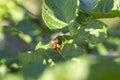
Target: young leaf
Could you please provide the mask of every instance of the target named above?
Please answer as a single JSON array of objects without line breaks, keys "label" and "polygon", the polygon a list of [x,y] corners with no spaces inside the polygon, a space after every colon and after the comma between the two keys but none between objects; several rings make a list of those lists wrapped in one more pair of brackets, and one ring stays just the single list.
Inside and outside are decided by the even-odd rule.
[{"label": "young leaf", "polygon": [[42,7],[42,16],[47,26],[51,29],[60,29],[66,27],[69,23],[74,21],[77,15],[78,10],[79,6],[79,0],[44,0]]}]

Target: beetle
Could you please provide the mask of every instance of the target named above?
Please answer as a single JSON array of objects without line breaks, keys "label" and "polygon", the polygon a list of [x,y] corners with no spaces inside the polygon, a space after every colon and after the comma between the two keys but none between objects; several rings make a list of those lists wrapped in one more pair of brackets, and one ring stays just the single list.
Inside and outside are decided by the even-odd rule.
[{"label": "beetle", "polygon": [[61,52],[62,50],[62,41],[60,37],[59,36],[57,37],[53,40],[52,40],[51,44],[52,48],[58,52]]}]

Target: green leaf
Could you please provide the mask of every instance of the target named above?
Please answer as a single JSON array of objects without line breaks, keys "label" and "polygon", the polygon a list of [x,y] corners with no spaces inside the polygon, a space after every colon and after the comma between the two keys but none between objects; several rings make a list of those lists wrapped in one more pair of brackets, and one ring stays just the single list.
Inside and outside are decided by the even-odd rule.
[{"label": "green leaf", "polygon": [[16,25],[16,29],[19,30],[20,33],[18,35],[21,39],[27,43],[35,44],[37,42],[37,38],[39,38],[38,35],[40,35],[41,31],[40,27],[36,24],[38,23],[35,23],[32,19],[28,18],[27,18],[23,20]]},{"label": "green leaf", "polygon": [[99,42],[105,39],[107,35],[106,36],[107,31],[106,26],[105,24],[97,20],[89,19],[87,21],[83,23],[83,25],[79,28],[78,32],[79,30],[77,37],[82,40],[86,40],[87,42],[94,43],[94,44]]},{"label": "green leaf", "polygon": [[110,13],[106,13],[94,12],[91,14],[94,18],[109,18],[120,17],[120,10],[114,10],[112,11],[108,12]]},{"label": "green leaf", "polygon": [[48,65],[44,65],[44,64],[37,62],[32,63],[34,64],[29,64],[24,66],[22,69],[23,75],[24,75],[24,79],[29,80],[37,80],[37,78],[41,76],[41,75]]},{"label": "green leaf", "polygon": [[51,49],[49,44],[42,44],[40,41],[36,46],[35,50],[37,50],[34,52],[38,51],[36,52],[41,52],[41,50],[44,52],[40,54],[49,62],[49,60],[52,60],[54,63],[64,61],[64,58],[59,54],[61,53],[59,53],[53,49]]},{"label": "green leaf", "polygon": [[105,56],[109,54],[109,53],[106,47],[101,43],[100,43],[96,45],[98,51],[100,55],[101,55]]},{"label": "green leaf", "polygon": [[70,59],[76,57],[78,57],[84,54],[86,54],[86,51],[80,47],[74,44],[65,44],[65,45],[62,50],[62,56],[66,59]]},{"label": "green leaf", "polygon": [[41,52],[37,53],[38,52],[22,52],[20,53],[19,54],[19,61],[21,65],[31,64],[35,62],[39,62],[43,63],[44,58],[41,54]]},{"label": "green leaf", "polygon": [[[113,5],[114,1],[112,0],[100,0],[96,6],[94,7],[93,12],[98,12],[107,13],[113,9],[111,8],[115,5]],[[109,7],[108,8],[108,6],[109,6]]]},{"label": "green leaf", "polygon": [[64,59],[62,55],[56,51],[52,49],[47,49],[46,51],[49,58],[50,59],[55,63],[57,62],[61,62],[65,60]]},{"label": "green leaf", "polygon": [[[114,6],[114,1],[112,0],[81,0],[81,2],[80,7],[88,13],[96,12],[107,13],[112,10],[112,9]],[[115,2],[117,1],[118,2],[117,0]],[[116,5],[115,4],[115,6],[116,6]],[[108,6],[109,6],[109,7],[108,8]]]},{"label": "green leaf", "polygon": [[89,67],[92,67],[90,69],[90,73],[88,74],[90,74],[88,78],[90,79],[88,80],[111,80],[118,79],[119,80],[120,78],[119,73],[120,75],[120,68],[119,70],[120,64],[117,63],[113,61],[113,59],[105,57],[102,57],[97,60],[98,62],[95,64],[93,64]]},{"label": "green leaf", "polygon": [[[69,25],[69,29],[68,27],[70,33],[72,36],[76,36],[77,32],[78,34],[78,29],[80,26],[80,25],[76,20],[73,24],[72,22],[70,27]],[[77,19],[78,19],[78,18],[77,17]]]},{"label": "green leaf", "polygon": [[80,8],[81,8],[87,12],[87,13],[91,13],[96,5],[97,5],[100,0],[80,0]]},{"label": "green leaf", "polygon": [[69,23],[73,22],[75,19],[76,18],[79,6],[79,0],[44,0],[42,7],[42,16],[47,26],[51,29],[60,29],[66,27],[68,24],[69,26]]},{"label": "green leaf", "polygon": [[89,67],[88,69],[89,62],[88,61],[84,59],[85,60],[81,59],[81,61],[77,59],[77,61],[71,61],[65,62],[61,64],[57,65],[56,66],[52,68],[48,68],[38,80],[85,80],[88,78],[85,76],[89,75],[87,74]]},{"label": "green leaf", "polygon": [[95,18],[109,18],[116,17],[120,17],[120,0],[81,0],[81,2],[80,7],[88,13],[90,14]]},{"label": "green leaf", "polygon": [[91,16],[85,12],[86,11],[80,10],[79,13],[78,18],[77,16],[76,21],[80,24],[81,24],[89,17]]},{"label": "green leaf", "polygon": [[50,45],[48,44],[42,44],[41,40],[37,45],[36,44],[35,50],[42,49],[46,49],[50,48]]},{"label": "green leaf", "polygon": [[14,74],[7,74],[2,78],[0,78],[2,80],[24,80],[24,78],[22,74],[18,73]]},{"label": "green leaf", "polygon": [[95,18],[109,18],[116,17],[120,17],[120,0],[101,0],[97,6],[96,6],[91,15]]},{"label": "green leaf", "polygon": [[52,68],[48,68],[39,79],[40,80],[116,80],[114,79],[118,80],[120,79],[120,75],[119,77],[120,71],[120,64],[117,63],[113,61],[113,59],[105,57],[97,58],[98,57],[93,58],[89,57],[81,57],[80,59],[78,58],[74,59],[71,61],[65,62],[56,66]]}]

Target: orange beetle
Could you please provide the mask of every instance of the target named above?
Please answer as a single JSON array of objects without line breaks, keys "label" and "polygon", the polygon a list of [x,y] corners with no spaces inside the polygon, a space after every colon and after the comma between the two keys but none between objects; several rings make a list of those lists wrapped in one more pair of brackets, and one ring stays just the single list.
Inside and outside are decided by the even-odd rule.
[{"label": "orange beetle", "polygon": [[59,52],[61,52],[62,48],[62,40],[58,37],[56,37],[53,41],[53,43],[51,43],[52,48]]}]

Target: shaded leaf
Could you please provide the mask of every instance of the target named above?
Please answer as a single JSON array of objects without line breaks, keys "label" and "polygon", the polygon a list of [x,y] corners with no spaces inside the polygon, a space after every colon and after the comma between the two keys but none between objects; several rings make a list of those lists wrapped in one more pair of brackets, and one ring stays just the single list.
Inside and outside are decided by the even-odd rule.
[{"label": "shaded leaf", "polygon": [[120,0],[101,0],[97,6],[95,8],[91,15],[95,18],[109,18],[116,17],[120,17]]},{"label": "shaded leaf", "polygon": [[42,52],[37,53],[29,52],[22,52],[20,53],[19,54],[19,61],[21,65],[25,65],[34,63],[35,62],[41,62],[42,63],[44,59],[44,58],[40,53]]},{"label": "shaded leaf", "polygon": [[81,0],[81,2],[80,7],[88,13],[92,15],[90,16],[93,16],[95,18],[107,18],[118,17],[119,16],[120,18],[120,1],[118,0]]},{"label": "shaded leaf", "polygon": [[65,60],[64,59],[62,55],[56,51],[52,49],[48,49],[47,52],[48,57],[55,63],[57,62],[61,62]]},{"label": "shaded leaf", "polygon": [[62,52],[62,56],[66,59],[71,59],[75,57],[78,57],[86,53],[86,51],[80,47],[76,45],[72,44],[67,44],[63,47]]},{"label": "shaded leaf", "polygon": [[38,62],[35,62],[32,64],[25,65],[23,69],[22,68],[24,79],[29,80],[37,80],[38,77],[41,76],[42,72],[43,74],[44,68],[45,70],[48,65],[43,64]]},{"label": "shaded leaf", "polygon": [[120,64],[118,64],[113,61],[114,59],[109,58],[105,57],[102,57],[97,60],[98,61],[96,64],[92,64],[90,67],[90,73],[88,74],[90,74],[88,78],[90,80],[109,80],[120,79],[119,73],[120,75],[120,68],[119,70]]},{"label": "shaded leaf", "polygon": [[100,0],[80,0],[80,7],[88,13],[91,13]]},{"label": "shaded leaf", "polygon": [[[98,4],[94,7],[93,12],[96,12],[107,13],[111,11],[114,5],[113,6],[114,1],[112,0],[102,0],[98,1]],[[108,6],[109,6],[109,7],[108,8]]]},{"label": "shaded leaf", "polygon": [[85,41],[92,43],[97,43],[105,39],[106,38],[107,28],[106,30],[106,25],[103,23],[97,20],[89,19],[87,21],[83,23],[83,24],[78,31],[79,31],[78,34],[78,36],[77,37],[83,40],[87,40]]}]

